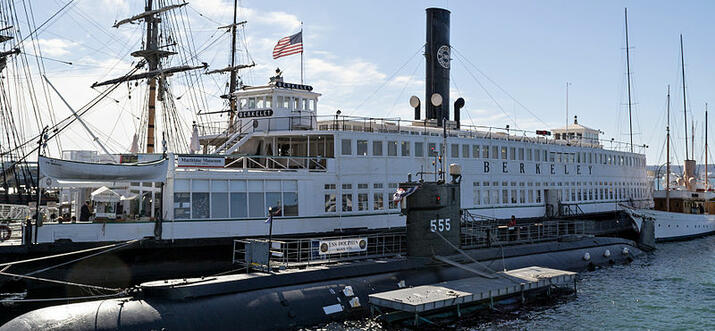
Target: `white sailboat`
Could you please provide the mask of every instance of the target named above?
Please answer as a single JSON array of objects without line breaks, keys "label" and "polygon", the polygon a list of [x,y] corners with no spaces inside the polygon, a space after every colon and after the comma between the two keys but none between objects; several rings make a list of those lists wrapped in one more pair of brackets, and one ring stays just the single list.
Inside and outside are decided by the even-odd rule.
[{"label": "white sailboat", "polygon": [[[707,178],[707,104],[705,112],[705,178],[702,188],[698,187],[698,181],[695,174],[696,163],[694,159],[688,159],[687,146],[687,122],[684,63],[682,67],[683,81],[683,108],[685,117],[686,157],[683,176],[679,179],[677,187],[671,187],[670,172],[670,127],[669,123],[670,89],[668,89],[668,122],[666,130],[667,149],[666,190],[657,190],[653,193],[655,209],[625,209],[640,229],[644,220],[654,220],[655,241],[681,240],[715,233],[715,195],[710,189]],[[682,34],[681,36],[681,61],[683,55]],[[694,149],[692,153],[694,158]]]}]

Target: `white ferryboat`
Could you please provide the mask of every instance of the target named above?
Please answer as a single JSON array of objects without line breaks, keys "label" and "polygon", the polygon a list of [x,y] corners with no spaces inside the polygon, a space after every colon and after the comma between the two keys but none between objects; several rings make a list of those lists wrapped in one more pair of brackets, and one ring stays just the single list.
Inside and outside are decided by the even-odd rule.
[{"label": "white ferryboat", "polygon": [[[147,237],[169,240],[187,240],[266,236],[269,226],[266,222],[268,207],[279,207],[279,212],[273,219],[273,235],[312,235],[403,228],[406,220],[391,197],[407,174],[431,176],[446,164],[457,163],[462,166],[461,204],[474,215],[498,219],[519,218],[617,216],[623,202],[638,208],[648,208],[653,204],[646,178],[646,155],[606,148],[599,138],[600,131],[583,126],[576,121],[564,128],[531,132],[502,128],[466,126],[458,120],[459,110],[465,103],[460,97],[455,104],[454,120],[450,120],[449,85],[449,26],[445,31],[428,30],[426,99],[423,105],[415,96],[410,102],[416,111],[416,120],[346,117],[338,111],[334,115],[318,116],[319,95],[311,86],[284,82],[280,71],[263,86],[241,86],[233,94],[237,110],[231,121],[214,125],[194,125],[193,145],[198,154],[138,154],[109,157],[123,162],[154,161],[144,165],[112,165],[45,158],[40,159],[41,184],[46,188],[61,190],[60,206],[70,215],[77,215],[85,200],[92,200],[96,218],[89,222],[60,223],[47,221],[37,227],[34,243],[50,243],[58,241],[89,242],[121,241]],[[449,15],[448,11],[427,9],[428,15]],[[100,158],[90,154],[85,160]]]}]

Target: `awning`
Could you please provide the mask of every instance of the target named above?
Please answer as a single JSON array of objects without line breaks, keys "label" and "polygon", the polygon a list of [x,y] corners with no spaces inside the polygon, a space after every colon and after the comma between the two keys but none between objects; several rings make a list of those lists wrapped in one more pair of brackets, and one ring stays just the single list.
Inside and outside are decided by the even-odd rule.
[{"label": "awning", "polygon": [[117,193],[105,186],[103,186],[96,190],[91,193],[91,200],[98,202],[118,202],[121,200],[121,196]]}]

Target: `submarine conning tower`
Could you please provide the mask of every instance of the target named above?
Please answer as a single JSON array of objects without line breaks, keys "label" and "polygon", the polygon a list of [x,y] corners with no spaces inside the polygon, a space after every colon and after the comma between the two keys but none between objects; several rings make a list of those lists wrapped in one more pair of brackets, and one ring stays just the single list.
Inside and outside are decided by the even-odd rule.
[{"label": "submarine conning tower", "polygon": [[415,192],[406,197],[403,206],[402,213],[406,215],[407,256],[412,257],[426,257],[430,258],[436,255],[451,255],[456,253],[455,247],[460,247],[460,227],[461,220],[460,201],[460,183],[455,180],[449,183],[441,181],[433,182],[409,182],[401,183],[400,187],[407,190],[416,186]]},{"label": "submarine conning tower", "polygon": [[[426,119],[436,120],[438,126],[442,126],[444,122],[449,120],[449,99],[451,54],[450,37],[450,11],[439,8],[426,8],[426,43],[425,47],[426,69],[425,107],[426,115]],[[441,98],[436,106],[433,97],[437,93]]]}]

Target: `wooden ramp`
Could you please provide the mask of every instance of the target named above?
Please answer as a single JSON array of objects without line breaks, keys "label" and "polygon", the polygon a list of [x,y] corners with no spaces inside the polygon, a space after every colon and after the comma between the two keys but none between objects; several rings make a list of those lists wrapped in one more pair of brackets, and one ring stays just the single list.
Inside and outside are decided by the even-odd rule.
[{"label": "wooden ramp", "polygon": [[434,284],[383,292],[369,295],[369,303],[377,307],[394,309],[399,311],[418,314],[435,310],[488,300],[492,300],[496,298],[514,295],[555,285],[575,284],[575,277],[577,273],[535,266],[525,268],[496,273],[497,277],[492,279],[480,277],[475,277]]}]

